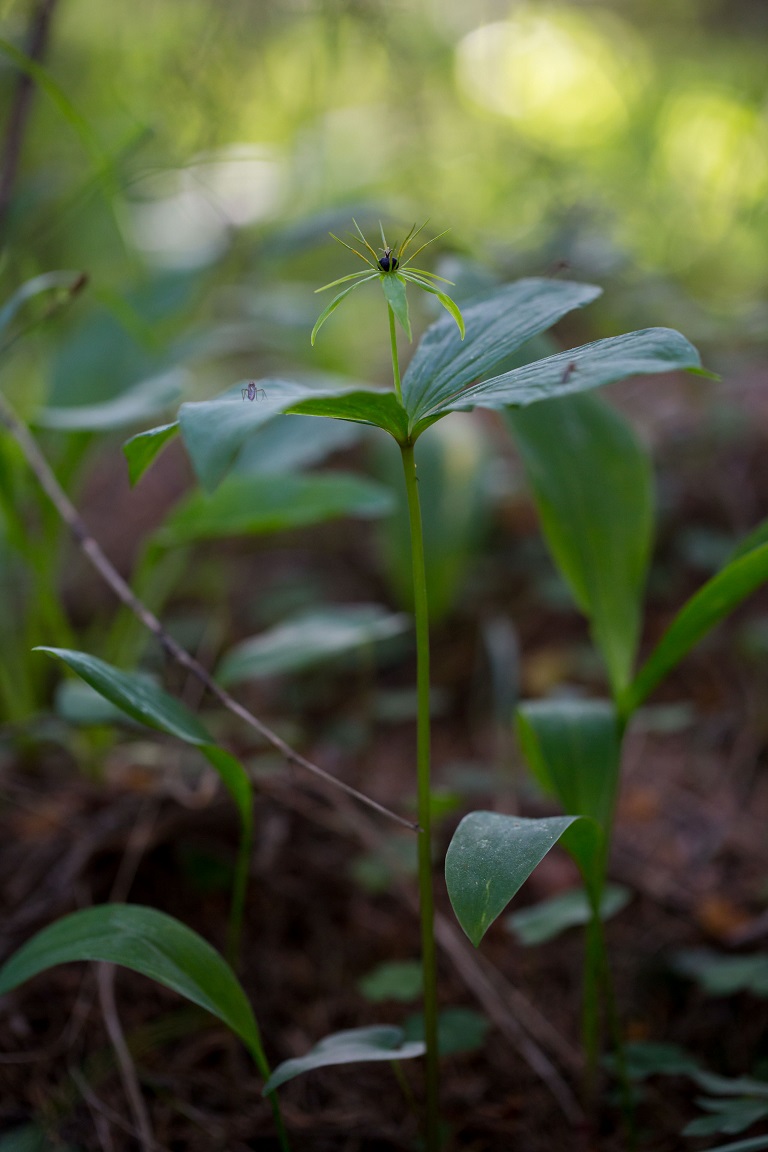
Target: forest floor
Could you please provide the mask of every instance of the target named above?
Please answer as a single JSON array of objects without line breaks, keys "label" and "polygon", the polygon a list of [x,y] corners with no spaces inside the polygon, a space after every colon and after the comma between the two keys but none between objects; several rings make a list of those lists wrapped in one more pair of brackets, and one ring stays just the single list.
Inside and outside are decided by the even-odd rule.
[{"label": "forest floor", "polygon": [[[689,657],[629,733],[609,879],[630,889],[631,901],[606,927],[624,1035],[630,1040],[677,1043],[705,1068],[725,1076],[766,1074],[768,1001],[749,994],[713,997],[674,968],[680,950],[707,947],[734,956],[762,949],[768,932],[768,592],[755,596]],[[120,898],[166,910],[222,949],[226,938],[227,886],[237,833],[234,811],[189,752],[133,732],[118,738],[63,730],[62,722],[42,720],[30,734],[10,733],[0,746],[0,895],[5,953],[72,908]],[[274,1062],[302,1053],[329,1032],[370,1023],[402,1023],[419,1004],[366,1001],[357,985],[377,964],[418,957],[419,939],[413,881],[390,874],[408,853],[408,835],[281,764],[220,718],[217,735],[257,771],[256,838],[240,974]],[[276,1148],[270,1112],[245,1051],[224,1028],[136,974],[71,965],[45,973],[0,1002],[0,1134],[34,1120],[53,1148],[118,1152],[137,1147],[135,1125],[109,1035],[117,1020],[128,1042],[158,1149],[241,1152]],[[483,1045],[444,1057],[442,1095],[450,1148],[478,1152],[629,1148],[607,1071],[598,1121],[586,1124],[580,1099],[581,935],[574,929],[546,944],[526,949],[498,921],[476,953],[455,924],[437,866],[441,1003],[482,1012],[490,1022]],[[516,622],[523,694],[542,695],[564,679],[594,696],[604,692],[583,623],[567,605],[543,591],[548,562],[537,549],[535,517],[522,497],[503,508],[483,563],[491,574],[434,633],[434,783],[462,794],[462,806],[542,815],[552,810],[524,781],[516,754],[494,716],[483,676],[482,626],[502,617]],[[681,601],[709,576],[728,542],[746,533],[768,510],[768,416],[756,373],[745,372],[722,412],[712,391],[705,406],[690,403],[690,382],[669,389],[647,417],[641,380],[616,393],[655,448],[661,513],[643,644],[647,651]],[[372,675],[348,670],[243,694],[257,715],[298,739],[305,755],[402,813],[411,797],[414,727],[406,696],[415,674],[411,656]],[[388,1065],[363,1065],[315,1071],[280,1092],[288,1127],[300,1152],[414,1149],[419,1132],[412,1107]],[[231,549],[233,618],[239,601],[307,564],[319,565],[338,599],[383,600],[370,554],[342,528],[302,534],[255,559],[239,546]],[[637,1147],[657,1152],[714,1145],[681,1136],[701,1092],[686,1075],[651,1077],[637,1088]],[[512,907],[525,907],[577,883],[571,860],[555,848],[530,878]],[[460,813],[452,811],[437,824],[440,860]],[[410,1093],[421,1099],[421,1070],[418,1061],[402,1066]],[[521,541],[536,563],[505,565]]]}]

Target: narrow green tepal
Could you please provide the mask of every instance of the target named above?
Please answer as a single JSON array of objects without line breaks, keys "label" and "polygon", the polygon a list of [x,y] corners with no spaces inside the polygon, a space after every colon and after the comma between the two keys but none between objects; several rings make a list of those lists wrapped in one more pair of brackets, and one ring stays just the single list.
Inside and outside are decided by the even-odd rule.
[{"label": "narrow green tepal", "polygon": [[578,816],[568,816],[531,819],[478,810],[464,817],[453,836],[446,856],[445,867],[446,884],[454,912],[462,928],[474,945],[478,946],[486,932],[550,849],[575,825],[582,824],[581,832],[585,839],[598,840],[600,834],[597,825]]},{"label": "narrow green tepal", "polygon": [[238,1035],[253,1054],[261,1053],[261,1042],[251,1006],[231,968],[205,940],[177,920],[154,909],[137,905],[113,904],[79,910],[46,927],[19,949],[0,970],[0,994],[5,994],[40,973],[59,964],[75,961],[103,961],[117,964],[145,975],[193,1002],[223,1021]]},{"label": "narrow green tepal", "polygon": [[631,679],[641,625],[643,594],[651,548],[653,525],[653,480],[650,456],[625,420],[598,398],[587,394],[563,397],[519,409],[508,409],[504,416],[520,451],[548,546],[578,605],[590,621],[594,641],[604,657],[614,697],[620,696]]}]

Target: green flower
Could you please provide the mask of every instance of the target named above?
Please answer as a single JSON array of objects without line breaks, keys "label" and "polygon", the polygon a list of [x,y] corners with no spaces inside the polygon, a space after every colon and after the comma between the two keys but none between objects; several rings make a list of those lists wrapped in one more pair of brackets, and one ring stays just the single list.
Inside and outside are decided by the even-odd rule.
[{"label": "green flower", "polygon": [[389,247],[380,223],[383,246],[380,256],[368,242],[357,223],[353,220],[357,236],[364,246],[364,252],[331,233],[334,239],[353,252],[368,266],[367,270],[347,275],[315,290],[319,292],[352,281],[350,285],[342,290],[322,312],[313,329],[310,340],[313,345],[318,331],[329,316],[352,291],[367,281],[379,279],[389,307],[410,339],[412,339],[405,285],[409,282],[434,295],[455,320],[463,340],[465,334],[464,323],[458,306],[448,295],[438,289],[434,282],[454,283],[430,272],[412,266],[412,260],[425,248],[445,233],[422,244],[408,259],[404,259],[408,248],[426,225],[427,221],[418,228],[414,225],[399,247]]}]

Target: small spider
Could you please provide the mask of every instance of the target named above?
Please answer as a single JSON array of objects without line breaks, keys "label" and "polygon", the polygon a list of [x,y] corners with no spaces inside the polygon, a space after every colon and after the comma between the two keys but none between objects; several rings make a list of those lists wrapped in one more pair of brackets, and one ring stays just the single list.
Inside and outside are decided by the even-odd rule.
[{"label": "small spider", "polygon": [[251,401],[257,400],[266,399],[267,395],[265,389],[256,385],[255,381],[251,380],[246,388],[241,388],[242,398],[244,402],[247,399]]},{"label": "small spider", "polygon": [[577,366],[576,362],[572,361],[567,364],[561,378],[561,384],[565,384],[571,376],[577,370]]}]

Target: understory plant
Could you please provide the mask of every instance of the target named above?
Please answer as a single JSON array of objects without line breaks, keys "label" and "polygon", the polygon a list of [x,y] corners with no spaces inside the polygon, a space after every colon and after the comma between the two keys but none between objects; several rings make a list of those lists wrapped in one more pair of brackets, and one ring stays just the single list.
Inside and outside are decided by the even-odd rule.
[{"label": "understory plant", "polygon": [[[425,1147],[431,1152],[440,1148],[438,1009],[434,922],[434,851],[431,828],[429,612],[416,448],[421,436],[449,414],[483,407],[499,412],[559,409],[539,402],[585,392],[628,376],[700,368],[698,352],[678,332],[659,327],[604,339],[494,374],[513,352],[601,293],[597,286],[537,278],[521,280],[470,302],[461,312],[433,274],[413,267],[408,248],[422,230],[413,228],[402,243],[376,250],[358,229],[350,247],[367,267],[326,287],[345,285],[319,318],[312,338],[354,288],[369,282],[382,288],[389,333],[393,388],[311,385],[272,378],[237,384],[213,401],[183,404],[176,421],[135,436],[124,446],[133,480],[138,479],[163,447],[180,431],[203,492],[196,515],[207,515],[248,441],[279,414],[322,417],[374,426],[392,437],[399,449],[409,515],[418,697],[416,749],[418,868],[424,1008],[424,1044],[406,1041],[399,1030],[383,1026],[328,1036],[307,1056],[270,1072],[255,1022],[232,969],[222,958],[203,964],[200,938],[149,909],[104,907],[75,913],[33,937],[0,971],[0,991],[6,991],[54,963],[75,959],[106,959],[143,971],[212,1011],[237,1031],[253,1054],[272,1102],[283,1148],[288,1144],[274,1089],[309,1068],[358,1060],[396,1060],[426,1054]],[[568,792],[567,814],[530,822],[496,813],[473,813],[461,824],[446,861],[449,890],[458,918],[475,943],[546,852],[559,837],[572,848],[584,871],[592,904],[599,907],[615,785],[604,771],[596,795]],[[243,830],[241,860],[248,856],[251,783],[239,762],[214,742],[205,728],[151,681],[71,649],[50,650],[119,709],[173,737],[197,745],[219,774],[238,806]],[[655,682],[653,673],[627,681],[625,645],[609,662],[615,682],[619,710],[592,715],[590,736],[613,765],[623,723]],[[411,338],[407,286],[433,294],[448,314],[427,329],[402,375],[397,340],[398,325]],[[239,871],[240,885],[233,900],[232,958],[244,901],[244,871]],[[593,948],[594,987],[604,976],[603,950]],[[527,721],[538,742],[550,739],[550,725]],[[547,753],[540,756],[554,775]]]},{"label": "understory plant", "polygon": [[[552,824],[553,841],[559,835],[581,870],[588,907],[584,980],[584,1040],[588,1060],[587,1093],[594,1094],[602,1019],[616,1051],[615,1064],[628,1101],[629,1087],[622,1052],[621,1032],[603,934],[607,872],[626,727],[651,694],[707,633],[768,579],[768,520],[738,545],[721,569],[684,604],[644,661],[636,668],[646,578],[654,533],[653,476],[649,453],[623,418],[595,396],[579,395],[521,410],[509,409],[504,418],[520,452],[549,550],[576,603],[589,621],[593,641],[601,654],[611,690],[611,700],[586,699],[574,693],[520,703],[515,723],[522,753],[536,781],[569,815],[586,819],[580,831],[561,817]],[[519,887],[525,867],[509,865],[528,840],[535,856],[550,848],[540,833],[541,823],[481,811],[465,817],[456,832],[446,857],[446,880],[455,911],[470,939],[477,945]]]}]

